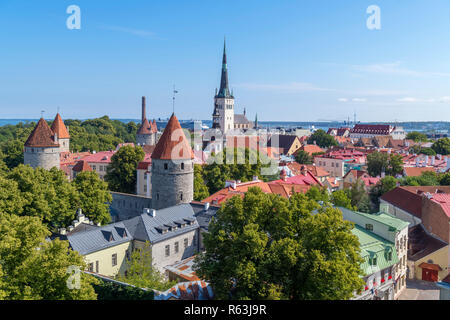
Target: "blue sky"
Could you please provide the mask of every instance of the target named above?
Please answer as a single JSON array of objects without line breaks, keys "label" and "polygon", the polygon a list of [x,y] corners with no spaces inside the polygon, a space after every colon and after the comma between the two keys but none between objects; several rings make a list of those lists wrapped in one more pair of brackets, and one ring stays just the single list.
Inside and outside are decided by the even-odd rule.
[{"label": "blue sky", "polygon": [[[0,0],[0,118],[38,118],[42,109],[50,119],[59,107],[63,118],[84,118],[108,115],[113,118],[140,118],[140,98],[147,95],[150,118],[169,117],[172,110],[172,90],[174,83],[178,89],[176,112],[180,119],[211,119],[214,90],[219,86],[223,37],[226,35],[230,84],[235,96],[236,112],[241,113],[246,106],[248,117],[253,120],[256,111],[260,120],[298,121],[345,120],[355,112],[360,121],[391,121],[450,120],[450,4],[449,0],[347,1],[324,0],[296,1],[270,0],[220,1],[76,0],[67,1]],[[66,8],[73,3],[81,8],[81,30],[67,30],[66,25]],[[381,30],[367,30],[367,6],[377,4],[381,10]]]}]

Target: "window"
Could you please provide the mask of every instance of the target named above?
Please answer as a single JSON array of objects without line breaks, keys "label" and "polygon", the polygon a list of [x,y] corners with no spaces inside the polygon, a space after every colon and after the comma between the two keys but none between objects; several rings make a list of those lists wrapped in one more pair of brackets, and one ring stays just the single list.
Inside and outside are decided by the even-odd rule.
[{"label": "window", "polygon": [[159,200],[160,199],[159,194],[158,192],[156,196],[157,200]]},{"label": "window", "polygon": [[117,264],[117,254],[113,254],[112,257],[112,266],[116,266]]},{"label": "window", "polygon": [[392,251],[390,251],[387,253],[387,257],[388,261],[392,260]]},{"label": "window", "polygon": [[164,165],[164,169],[167,170],[168,170],[168,165],[166,162]]},{"label": "window", "polygon": [[180,196],[180,200],[183,200],[183,193],[181,193]]},{"label": "window", "polygon": [[147,186],[148,185],[144,184],[144,192],[147,192]]},{"label": "window", "polygon": [[179,251],[179,242],[175,242],[174,247],[175,253],[178,253]]},{"label": "window", "polygon": [[181,163],[181,170],[184,170],[184,163]]},{"label": "window", "polygon": [[185,238],[184,241],[184,247],[187,248],[188,244],[188,238]]},{"label": "window", "polygon": [[96,273],[99,273],[99,261],[96,261]]},{"label": "window", "polygon": [[96,165],[93,165],[92,168],[95,172],[96,169]]},{"label": "window", "polygon": [[170,245],[166,245],[165,248],[165,255],[166,257],[170,256]]},{"label": "window", "polygon": [[94,272],[94,263],[89,263],[89,272]]},{"label": "window", "polygon": [[375,266],[377,263],[377,257],[375,256],[371,258],[371,265]]},{"label": "window", "polygon": [[129,250],[126,250],[126,258],[129,262],[130,258],[130,254]]},{"label": "window", "polygon": [[365,230],[372,231],[373,231],[373,225],[371,224],[366,224],[365,228],[367,229]]}]

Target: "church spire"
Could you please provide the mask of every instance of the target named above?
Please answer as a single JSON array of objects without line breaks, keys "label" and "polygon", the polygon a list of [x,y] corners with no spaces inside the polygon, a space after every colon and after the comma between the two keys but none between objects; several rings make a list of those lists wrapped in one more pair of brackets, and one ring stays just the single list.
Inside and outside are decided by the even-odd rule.
[{"label": "church spire", "polygon": [[223,52],[222,67],[221,80],[219,92],[217,96],[217,97],[224,98],[232,98],[232,94],[231,96],[230,93],[228,79],[227,65],[226,46],[226,42],[224,37],[224,47]]}]

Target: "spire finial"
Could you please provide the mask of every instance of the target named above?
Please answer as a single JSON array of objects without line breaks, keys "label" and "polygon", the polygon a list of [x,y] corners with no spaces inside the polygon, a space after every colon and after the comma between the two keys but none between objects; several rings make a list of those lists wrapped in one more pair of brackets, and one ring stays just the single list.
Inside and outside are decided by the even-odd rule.
[{"label": "spire finial", "polygon": [[41,110],[41,118],[45,117],[44,116],[45,110]]},{"label": "spire finial", "polygon": [[175,94],[179,92],[176,90],[175,89],[175,85],[173,85],[173,115],[175,111]]}]

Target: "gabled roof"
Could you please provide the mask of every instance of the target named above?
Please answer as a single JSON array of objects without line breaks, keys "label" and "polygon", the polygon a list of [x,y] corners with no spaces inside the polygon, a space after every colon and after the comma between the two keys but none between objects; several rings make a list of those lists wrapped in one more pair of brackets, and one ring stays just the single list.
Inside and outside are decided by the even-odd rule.
[{"label": "gabled roof", "polygon": [[93,171],[91,167],[90,166],[87,161],[83,160],[79,161],[78,161],[74,167],[71,169],[75,172]]},{"label": "gabled roof", "polygon": [[246,115],[242,114],[235,114],[234,117],[234,123],[237,124],[251,124],[251,122],[247,119]]},{"label": "gabled roof", "polygon": [[[282,148],[286,151],[290,149],[292,145],[297,139],[300,143],[300,141],[297,136],[293,135],[275,135],[271,137],[267,143],[267,147],[273,147]],[[277,143],[278,141],[278,145],[276,145]]]},{"label": "gabled roof", "polygon": [[50,128],[45,120],[41,118],[34,129],[25,143],[25,147],[59,147],[59,144],[54,141],[54,134]]},{"label": "gabled roof", "polygon": [[187,139],[175,114],[172,114],[171,118],[167,124],[165,129],[154,150],[151,157],[152,159],[173,160],[190,159],[194,159],[194,154],[190,145]]},{"label": "gabled roof", "polygon": [[137,134],[141,135],[145,135],[150,134],[152,133],[151,126],[147,119],[148,118],[144,118],[143,122],[137,132]]},{"label": "gabled roof", "polygon": [[58,139],[68,139],[71,137],[70,136],[64,123],[59,113],[58,112],[52,124],[51,129],[53,132],[53,133],[57,134]]},{"label": "gabled roof", "polygon": [[404,170],[405,176],[412,177],[417,177],[422,175],[422,173],[427,172],[433,172],[435,171],[433,167],[404,167]]},{"label": "gabled roof", "polygon": [[447,243],[441,240],[436,237],[431,236],[428,232],[426,232],[422,224],[418,224],[408,229],[408,260],[416,261],[425,257],[438,250],[439,250],[448,245]]}]

